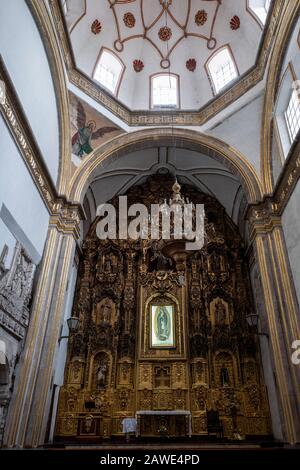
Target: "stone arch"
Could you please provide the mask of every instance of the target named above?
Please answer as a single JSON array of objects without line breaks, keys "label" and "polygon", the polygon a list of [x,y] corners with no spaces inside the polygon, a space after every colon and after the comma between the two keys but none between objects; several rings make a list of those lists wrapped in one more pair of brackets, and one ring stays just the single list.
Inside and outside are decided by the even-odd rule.
[{"label": "stone arch", "polygon": [[40,32],[41,39],[44,44],[52,76],[53,82],[57,97],[57,106],[60,137],[60,149],[58,173],[57,184],[57,189],[59,193],[65,193],[66,189],[66,185],[69,178],[69,174],[71,158],[71,136],[69,110],[69,103],[68,90],[65,71],[60,49],[57,40],[49,13],[46,5],[38,0],[32,0],[31,2],[27,2],[28,6]]},{"label": "stone arch", "polygon": [[164,128],[154,129],[152,128],[121,135],[113,139],[99,147],[87,158],[74,174],[69,186],[68,195],[74,202],[82,202],[87,188],[99,166],[103,166],[113,160],[133,151],[149,148],[154,145],[176,145],[176,148],[183,148],[205,154],[226,166],[240,181],[250,204],[261,200],[262,196],[262,187],[258,176],[253,166],[241,153],[224,142],[213,137],[192,130]]},{"label": "stone arch", "polygon": [[274,124],[273,123],[273,113],[278,91],[282,66],[289,42],[294,30],[295,24],[299,16],[300,6],[297,2],[289,2],[283,12],[283,16],[277,32],[275,41],[269,63],[269,68],[266,80],[266,84],[261,135],[261,169],[262,181],[264,193],[271,194],[274,188],[274,183],[272,171],[272,141]]}]

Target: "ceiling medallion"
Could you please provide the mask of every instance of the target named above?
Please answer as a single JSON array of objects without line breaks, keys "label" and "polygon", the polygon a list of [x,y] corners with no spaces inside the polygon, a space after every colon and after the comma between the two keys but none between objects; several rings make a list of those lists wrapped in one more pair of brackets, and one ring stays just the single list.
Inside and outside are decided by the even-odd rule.
[{"label": "ceiling medallion", "polygon": [[133,28],[135,25],[136,21],[135,16],[130,12],[128,12],[124,14],[123,19],[125,26],[129,28]]},{"label": "ceiling medallion", "polygon": [[91,26],[91,30],[94,35],[95,33],[95,35],[100,33],[102,28],[101,22],[98,19],[94,20],[94,21]]},{"label": "ceiling medallion", "polygon": [[204,10],[200,10],[196,13],[195,18],[195,23],[199,26],[201,26],[205,24],[207,20],[208,16],[207,12]]},{"label": "ceiling medallion", "polygon": [[172,34],[172,29],[167,26],[163,26],[165,27],[161,27],[158,33],[159,38],[163,41],[167,41],[171,38]]},{"label": "ceiling medallion", "polygon": [[232,30],[236,30],[240,28],[240,18],[236,15],[232,17],[230,21],[230,26]]},{"label": "ceiling medallion", "polygon": [[193,58],[191,58],[186,61],[186,67],[189,71],[194,72],[195,68],[196,70],[197,63],[195,59]]},{"label": "ceiling medallion", "polygon": [[133,61],[133,67],[135,71],[136,72],[140,72],[142,71],[144,67],[144,63],[140,60],[137,60],[137,59]]}]

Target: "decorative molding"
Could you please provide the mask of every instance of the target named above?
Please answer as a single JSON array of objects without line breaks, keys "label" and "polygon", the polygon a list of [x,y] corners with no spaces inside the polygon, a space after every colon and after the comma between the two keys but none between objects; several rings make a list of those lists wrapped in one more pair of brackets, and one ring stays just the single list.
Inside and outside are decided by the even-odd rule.
[{"label": "decorative molding", "polygon": [[261,173],[265,192],[270,194],[274,189],[274,184],[272,170],[272,149],[273,127],[273,116],[274,106],[279,88],[280,84],[280,73],[289,41],[299,16],[300,8],[299,2],[293,1],[288,2],[282,2],[282,9],[279,20],[278,28],[273,32],[274,36],[274,46],[269,61],[270,65],[266,82],[265,98],[263,112],[263,118],[261,136]]},{"label": "decorative molding", "polygon": [[179,128],[155,128],[141,130],[118,136],[94,150],[83,162],[81,166],[77,168],[70,183],[68,197],[73,201],[79,201],[82,199],[86,186],[91,179],[94,171],[100,165],[106,165],[111,159],[118,158],[127,153],[144,149],[157,144],[164,146],[176,145],[177,148],[184,148],[206,154],[225,165],[240,180],[246,194],[249,203],[253,202],[261,201],[263,195],[259,178],[254,168],[242,154],[221,140],[195,131]]},{"label": "decorative molding", "polygon": [[50,214],[53,209],[56,197],[56,189],[46,166],[43,161],[42,156],[31,130],[22,107],[4,64],[2,56],[0,56],[0,79],[5,85],[5,95],[3,101],[0,102],[0,110],[7,126],[35,183]]},{"label": "decorative molding", "polygon": [[227,106],[230,105],[263,79],[266,67],[273,45],[275,34],[280,23],[282,11],[284,8],[284,0],[275,0],[274,5],[263,35],[255,66],[241,76],[239,80],[219,95],[198,111],[169,111],[165,112],[153,111],[132,111],[127,107],[116,100],[113,96],[106,92],[90,78],[81,71],[77,69],[73,52],[64,18],[59,3],[54,0],[49,0],[50,9],[52,14],[54,24],[59,40],[70,82],[97,102],[102,105],[130,126],[176,125],[179,126],[187,125],[191,126],[202,125],[221,111]]},{"label": "decorative molding", "polygon": [[38,27],[45,49],[51,71],[53,83],[55,88],[56,102],[58,113],[60,137],[59,162],[59,169],[57,182],[57,188],[60,193],[65,194],[70,177],[71,169],[71,160],[70,162],[71,148],[70,121],[69,110],[69,103],[67,81],[67,77],[61,52],[61,47],[54,29],[52,19],[46,2],[38,0],[26,0],[29,9]]},{"label": "decorative molding", "polygon": [[60,197],[52,180],[48,170],[44,162],[39,148],[36,142],[12,82],[6,69],[1,54],[0,57],[0,81],[4,83],[5,89],[4,97],[0,102],[0,111],[23,159],[48,211],[52,217],[56,218],[59,211],[61,216],[57,220],[65,220],[65,224],[60,226],[65,228],[68,233],[70,230],[70,218],[72,218],[74,225],[74,235],[79,237],[79,231],[75,226],[78,225],[78,217],[84,218],[84,212],[80,205],[73,205],[68,202],[65,197]]},{"label": "decorative molding", "polygon": [[267,195],[262,202],[249,205],[245,216],[248,221],[249,219],[251,230],[251,236],[255,235],[254,234],[253,230],[266,231],[272,230],[275,225],[281,225],[281,217],[300,178],[300,141],[298,140],[293,145],[290,152],[272,195]]}]

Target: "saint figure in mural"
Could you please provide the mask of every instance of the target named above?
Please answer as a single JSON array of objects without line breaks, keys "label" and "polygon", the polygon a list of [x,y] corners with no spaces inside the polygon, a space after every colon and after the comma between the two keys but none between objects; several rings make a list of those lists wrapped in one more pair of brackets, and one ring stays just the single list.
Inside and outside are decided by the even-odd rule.
[{"label": "saint figure in mural", "polygon": [[80,157],[81,157],[92,152],[93,148],[90,141],[98,139],[103,137],[105,134],[120,130],[116,127],[101,127],[96,130],[96,122],[92,120],[87,122],[86,114],[82,103],[78,100],[77,109],[77,131],[72,138],[72,153]]},{"label": "saint figure in mural", "polygon": [[159,312],[157,318],[157,335],[161,341],[165,341],[169,337],[170,333],[170,327],[169,329],[170,322],[168,310],[167,311],[166,307],[163,306],[159,308]]}]

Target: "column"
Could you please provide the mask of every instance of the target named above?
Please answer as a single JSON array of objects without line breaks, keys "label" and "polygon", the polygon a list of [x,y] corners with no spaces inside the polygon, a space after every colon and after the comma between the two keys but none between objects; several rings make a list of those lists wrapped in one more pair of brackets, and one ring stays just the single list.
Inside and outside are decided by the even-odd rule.
[{"label": "column", "polygon": [[25,345],[16,374],[16,381],[7,419],[4,440],[4,445],[10,447],[35,447],[44,443],[51,400],[55,367],[55,361],[58,350],[58,341],[64,316],[64,312],[68,282],[75,250],[76,240],[79,236],[79,217],[76,209],[58,202],[54,213],[50,219],[48,234],[44,250],[37,287],[35,292],[28,331]]},{"label": "column", "polygon": [[281,416],[281,420],[283,424],[284,440],[292,444],[300,441],[300,432],[299,387],[300,381],[299,368],[292,363],[291,356],[293,351],[291,345],[294,340],[300,338],[299,311],[293,280],[290,269],[281,222],[280,215],[276,213],[276,205],[267,200],[259,206],[252,207],[248,214],[251,232],[251,238],[254,244],[258,265],[260,270],[270,341],[271,353],[274,365]]}]

